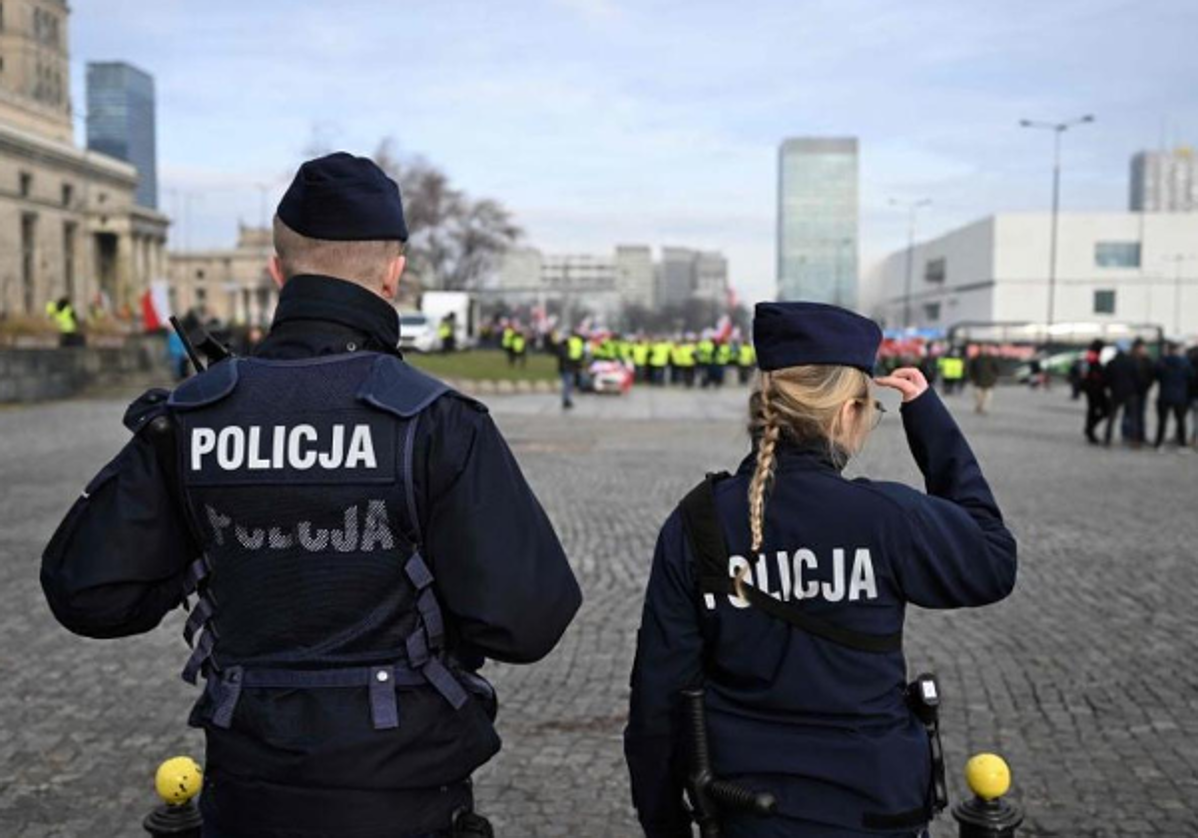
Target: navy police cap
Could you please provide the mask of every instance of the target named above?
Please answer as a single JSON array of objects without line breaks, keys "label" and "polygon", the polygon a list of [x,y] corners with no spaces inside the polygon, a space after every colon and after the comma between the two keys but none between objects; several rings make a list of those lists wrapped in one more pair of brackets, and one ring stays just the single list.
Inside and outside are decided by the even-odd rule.
[{"label": "navy police cap", "polygon": [[882,335],[880,328],[874,321],[837,306],[805,302],[757,303],[753,324],[754,342],[760,370],[767,371],[802,365],[838,365],[855,367],[872,374]]},{"label": "navy police cap", "polygon": [[347,241],[382,240],[407,241],[408,235],[399,188],[372,160],[342,152],[336,152],[302,164],[277,208],[278,217],[289,227],[307,238]]}]

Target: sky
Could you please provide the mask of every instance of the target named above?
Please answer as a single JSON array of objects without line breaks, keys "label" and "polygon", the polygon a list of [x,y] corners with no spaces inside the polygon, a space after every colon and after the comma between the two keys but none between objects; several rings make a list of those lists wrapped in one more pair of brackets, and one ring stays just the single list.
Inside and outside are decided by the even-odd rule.
[{"label": "sky", "polygon": [[998,211],[1047,210],[1051,192],[1052,133],[1018,128],[1020,118],[1060,121],[1090,113],[1097,120],[1064,136],[1062,208],[1114,212],[1127,209],[1129,157],[1137,150],[1198,140],[1198,3],[1187,0],[740,0],[440,0],[415,3],[405,0],[83,0],[72,4],[71,42],[77,134],[83,136],[86,62],[124,59],[156,78],[160,207],[175,219],[172,248],[230,246],[240,221],[255,223],[274,207],[307,149],[322,145],[368,155],[388,137],[403,154],[421,155],[445,170],[457,186],[474,196],[497,198],[512,210],[528,244],[549,252],[609,253],[617,242],[721,249],[729,258],[731,280],[746,301],[773,297],[777,146],[787,136],[857,136],[860,141],[861,251],[865,264],[907,244],[907,212],[892,203],[931,199],[917,220],[921,240]]}]

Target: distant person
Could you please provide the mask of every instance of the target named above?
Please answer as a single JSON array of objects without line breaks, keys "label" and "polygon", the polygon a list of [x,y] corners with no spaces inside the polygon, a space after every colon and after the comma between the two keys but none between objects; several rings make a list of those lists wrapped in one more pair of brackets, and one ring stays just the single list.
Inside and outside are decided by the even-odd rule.
[{"label": "distant person", "polygon": [[1137,431],[1137,437],[1141,445],[1147,441],[1147,409],[1149,401],[1149,394],[1155,382],[1155,363],[1143,339],[1138,339],[1133,343],[1132,356],[1136,364],[1137,376],[1137,384],[1136,413],[1129,423],[1126,419],[1124,424],[1129,424],[1128,432]]},{"label": "distant person", "polygon": [[1185,447],[1188,442],[1186,424],[1191,383],[1194,373],[1187,358],[1180,353],[1180,347],[1176,344],[1171,343],[1166,346],[1165,355],[1157,362],[1155,378],[1158,384],[1157,403],[1157,430],[1153,446],[1159,450],[1164,440],[1168,416],[1173,415],[1176,425],[1176,442],[1179,447]]},{"label": "distant person", "polygon": [[[1083,390],[1083,371],[1084,365],[1081,355],[1074,358],[1068,369],[1068,379],[1071,389],[1071,400],[1078,400]],[[1039,368],[1039,361],[1033,358],[1032,363],[1034,369]]]},{"label": "distant person", "polygon": [[441,353],[453,353],[456,349],[456,314],[452,312],[441,319],[438,329],[438,334],[440,341]]},{"label": "distant person", "polygon": [[963,384],[965,377],[965,361],[958,349],[953,349],[940,358],[940,364],[941,376],[943,380],[943,391],[946,396],[954,394]]},{"label": "distant person", "polygon": [[511,338],[510,349],[512,357],[511,365],[523,368],[527,366],[527,360],[528,340],[524,331],[517,328]]},{"label": "distant person", "polygon": [[49,302],[46,307],[46,313],[55,323],[59,331],[61,347],[82,345],[77,314],[68,297],[64,296],[57,300]]},{"label": "distant person", "polygon": [[1087,441],[1095,445],[1100,443],[1094,432],[1097,427],[1108,415],[1109,405],[1105,372],[1101,360],[1101,356],[1106,344],[1100,339],[1095,339],[1090,345],[1083,358],[1083,390],[1086,396],[1087,408],[1084,430]]},{"label": "distant person", "polygon": [[1104,440],[1106,447],[1111,445],[1113,428],[1119,417],[1123,418],[1126,441],[1134,447],[1142,443],[1144,430],[1139,425],[1139,414],[1138,402],[1140,391],[1139,365],[1133,353],[1136,347],[1133,345],[1132,352],[1125,351],[1124,347],[1119,348],[1115,356],[1106,364],[1105,373],[1109,395],[1109,401]]},{"label": "distant person", "polygon": [[1190,349],[1187,355],[1192,372],[1189,389],[1189,401],[1191,413],[1192,446],[1198,451],[1198,344]]},{"label": "distant person", "polygon": [[987,414],[992,398],[993,391],[998,381],[1000,373],[1000,367],[999,362],[992,348],[983,346],[978,348],[978,353],[971,361],[969,367],[969,377],[974,388],[975,402],[975,412],[979,414]]},{"label": "distant person", "polygon": [[562,408],[566,410],[574,408],[572,395],[585,358],[585,341],[578,333],[572,331],[565,339],[559,340],[557,346],[558,366],[561,388]]}]

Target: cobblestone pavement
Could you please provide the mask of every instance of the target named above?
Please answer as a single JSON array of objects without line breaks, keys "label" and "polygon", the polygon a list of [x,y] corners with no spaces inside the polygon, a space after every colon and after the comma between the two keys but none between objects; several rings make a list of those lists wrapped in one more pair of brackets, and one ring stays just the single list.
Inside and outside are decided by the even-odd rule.
[{"label": "cobblestone pavement", "polygon": [[[911,671],[936,670],[947,698],[943,723],[956,800],[961,796],[960,770],[968,753],[994,749],[1009,758],[1029,821],[1021,834],[1048,836],[1198,835],[1198,607],[1197,454],[1091,450],[1080,440],[1081,407],[1062,394],[999,390],[991,416],[969,414],[962,396],[953,401],[1022,547],[1017,593],[1001,605],[973,612],[913,612],[907,633]],[[493,409],[561,535],[588,597],[583,612],[553,655],[538,666],[488,668],[501,690],[504,752],[477,777],[480,804],[504,836],[626,836],[635,834],[621,749],[632,648],[656,530],[672,505],[706,470],[734,467],[746,447],[741,426],[743,389],[716,393],[638,392],[627,398],[584,398],[566,420],[550,395],[493,398]],[[202,755],[200,738],[182,724],[194,692],[175,677],[184,656],[177,614],[159,632],[122,642],[82,641],[56,627],[42,602],[35,572],[41,547],[73,496],[125,437],[118,421],[124,403],[113,398],[0,411],[0,805],[0,836],[133,836],[152,801],[151,773],[160,759],[180,752]],[[893,413],[852,471],[919,483]],[[936,834],[955,834],[945,817]]]}]

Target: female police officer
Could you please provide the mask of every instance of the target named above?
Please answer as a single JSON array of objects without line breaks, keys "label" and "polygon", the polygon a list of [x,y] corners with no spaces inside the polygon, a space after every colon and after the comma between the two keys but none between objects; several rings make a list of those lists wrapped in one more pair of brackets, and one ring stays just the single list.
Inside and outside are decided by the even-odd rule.
[{"label": "female police officer", "polygon": [[766,818],[728,813],[723,819],[724,835],[789,836],[915,835],[930,819],[930,751],[927,733],[905,704],[905,666],[900,636],[907,602],[930,608],[977,606],[1003,599],[1014,587],[1016,548],[976,460],[953,419],[917,369],[901,369],[875,383],[900,391],[908,444],[926,480],[927,495],[900,484],[841,477],[845,461],[862,448],[882,409],[870,396],[870,376],[881,335],[875,323],[837,307],[805,303],[758,304],[753,325],[761,378],[750,402],[752,451],[734,475],[708,478],[666,521],[657,543],[638,642],[625,747],[638,816],[648,836],[691,834],[682,794],[688,753],[679,712],[679,691],[704,684],[714,772],[777,798],[777,814]]}]

